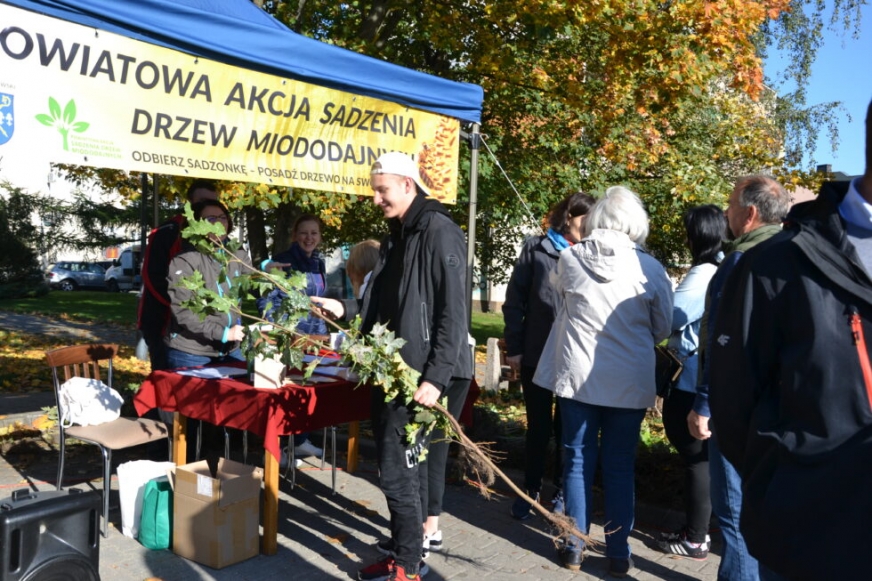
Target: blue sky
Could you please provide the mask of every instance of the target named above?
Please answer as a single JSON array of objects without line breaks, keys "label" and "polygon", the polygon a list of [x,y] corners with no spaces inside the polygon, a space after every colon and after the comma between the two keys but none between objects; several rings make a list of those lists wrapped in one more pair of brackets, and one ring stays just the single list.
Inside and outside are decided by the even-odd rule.
[{"label": "blue sky", "polygon": [[[864,138],[866,110],[872,97],[872,6],[866,4],[862,11],[860,38],[855,40],[849,32],[825,30],[825,40],[812,69],[812,77],[809,83],[807,101],[809,105],[833,101],[842,101],[845,109],[839,112],[839,141],[837,153],[833,153],[827,134],[820,134],[814,158],[817,164],[831,164],[834,171],[841,171],[850,175],[858,175],[864,172]],[[772,78],[778,64],[777,55],[773,54],[773,58],[766,63],[765,70],[768,78]],[[803,168],[809,165],[806,158]]]}]

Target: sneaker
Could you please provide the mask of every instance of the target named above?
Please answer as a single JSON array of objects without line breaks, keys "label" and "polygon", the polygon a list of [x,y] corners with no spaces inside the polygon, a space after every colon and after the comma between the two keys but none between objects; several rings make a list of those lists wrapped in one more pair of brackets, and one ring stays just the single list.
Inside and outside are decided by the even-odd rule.
[{"label": "sneaker", "polygon": [[[395,545],[393,539],[387,539],[377,542],[376,547],[377,551],[384,555],[396,558]],[[430,539],[429,535],[424,535],[422,550],[422,560],[427,559],[431,548]],[[433,535],[438,534],[440,538],[439,547],[441,550],[441,531],[438,531]],[[433,548],[433,550],[438,550],[440,549]]]},{"label": "sneaker", "polygon": [[[511,508],[511,515],[518,520],[526,520],[532,516],[532,504],[522,497],[520,495],[513,504]],[[539,492],[528,491],[527,495],[532,498],[537,502],[539,501]]]},{"label": "sneaker", "polygon": [[425,547],[432,551],[438,552],[442,550],[443,546],[443,536],[441,530],[438,530],[433,533],[429,535],[425,534],[424,537],[424,541]]},{"label": "sneaker", "polygon": [[323,449],[319,448],[313,444],[307,439],[302,443],[294,446],[295,455],[303,457],[310,456],[316,457],[320,459],[323,455]]},{"label": "sneaker", "polygon": [[[287,447],[283,448],[279,464],[281,470],[287,467],[289,460],[289,455]],[[295,457],[294,462],[294,468],[298,469],[302,467],[304,463],[300,458]]]},{"label": "sneaker", "polygon": [[558,550],[558,555],[561,565],[565,568],[574,571],[579,571],[583,558],[583,552],[577,545],[566,545]]},{"label": "sneaker", "polygon": [[[670,532],[664,532],[660,534],[660,542],[669,542],[681,540],[687,538],[687,528],[683,528],[676,531]],[[704,542],[710,545],[711,541],[711,537],[707,534]]]},{"label": "sneaker", "polygon": [[711,545],[710,537],[707,534],[703,543],[693,543],[687,540],[686,535],[683,531],[679,533],[673,533],[657,543],[657,547],[662,551],[666,553],[701,561],[707,558]]},{"label": "sneaker", "polygon": [[377,551],[384,555],[396,558],[395,547],[393,539],[388,539],[377,542],[376,547]]},{"label": "sneaker", "polygon": [[557,489],[553,498],[552,499],[552,512],[556,514],[565,514],[565,501],[562,489]]},{"label": "sneaker", "polygon": [[422,561],[419,566],[419,570],[417,575],[411,575],[407,574],[402,566],[398,565],[393,557],[387,557],[357,572],[359,581],[404,581],[417,579],[426,575],[429,571],[429,567]]},{"label": "sneaker", "polygon": [[609,558],[609,564],[608,575],[615,577],[622,578],[627,576],[629,572],[634,566],[632,558],[628,557],[629,558]]}]

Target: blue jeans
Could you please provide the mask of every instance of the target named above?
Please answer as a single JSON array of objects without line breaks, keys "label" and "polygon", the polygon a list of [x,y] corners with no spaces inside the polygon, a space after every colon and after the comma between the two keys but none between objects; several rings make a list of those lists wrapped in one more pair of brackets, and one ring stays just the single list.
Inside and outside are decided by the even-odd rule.
[{"label": "blue jeans", "polygon": [[241,352],[238,348],[223,356],[213,356],[213,357],[188,353],[177,349],[168,348],[166,351],[166,357],[168,368],[173,369],[178,368],[204,366],[204,365],[226,363],[236,361],[244,361],[245,359]]},{"label": "blue jeans", "polygon": [[758,561],[749,554],[739,525],[742,500],[741,479],[737,470],[722,456],[714,432],[709,440],[709,455],[710,487],[712,498],[712,508],[717,518],[724,541],[723,553],[718,571],[717,581],[760,581]]},{"label": "blue jeans", "polygon": [[567,515],[575,519],[578,529],[585,533],[589,532],[592,510],[592,488],[600,448],[605,500],[606,557],[627,559],[630,555],[629,534],[633,527],[635,506],[634,485],[635,459],[641,424],[646,409],[628,409],[591,405],[558,396],[562,425],[562,437],[564,449],[564,494]]},{"label": "blue jeans", "polygon": [[[212,357],[188,353],[177,349],[167,348],[165,354],[168,369],[173,369],[187,367],[195,367],[213,364],[227,363],[235,361],[243,361],[244,357],[238,348],[223,356]],[[206,447],[216,449],[223,446],[223,441],[217,433],[210,433],[208,428],[209,424],[204,421],[201,423],[208,429],[203,429],[203,437]],[[187,451],[187,458],[189,462],[199,458],[199,449],[202,443],[189,436],[187,440],[188,444]],[[159,409],[159,414],[162,420],[167,424],[171,439],[172,437],[173,414]],[[201,420],[188,419],[187,424],[188,434],[194,435],[200,431]],[[221,431],[226,434],[226,428]]]}]

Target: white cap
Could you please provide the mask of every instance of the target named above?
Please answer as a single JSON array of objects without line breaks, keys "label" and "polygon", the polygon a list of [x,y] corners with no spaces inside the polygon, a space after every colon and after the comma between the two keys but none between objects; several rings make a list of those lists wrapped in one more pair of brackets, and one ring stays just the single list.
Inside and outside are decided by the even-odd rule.
[{"label": "white cap", "polygon": [[415,161],[409,156],[401,152],[392,151],[384,154],[377,159],[373,165],[371,170],[371,174],[392,174],[413,179],[420,191],[427,195],[431,195],[429,188],[425,185],[420,175],[418,167]]}]

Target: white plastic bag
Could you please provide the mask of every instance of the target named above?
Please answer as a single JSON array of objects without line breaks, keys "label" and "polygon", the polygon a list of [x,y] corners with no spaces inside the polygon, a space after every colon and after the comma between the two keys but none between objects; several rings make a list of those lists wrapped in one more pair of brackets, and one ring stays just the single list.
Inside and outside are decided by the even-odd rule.
[{"label": "white plastic bag", "polygon": [[123,463],[118,466],[117,472],[122,521],[122,533],[126,536],[134,539],[138,537],[141,517],[144,489],[148,481],[166,475],[168,470],[176,465],[172,462],[160,462],[145,460],[137,460]]},{"label": "white plastic bag", "polygon": [[75,423],[82,426],[95,425],[115,420],[120,417],[120,411],[124,400],[118,392],[99,380],[80,377],[73,377],[59,386],[60,409],[59,414],[64,427],[69,427]]}]

